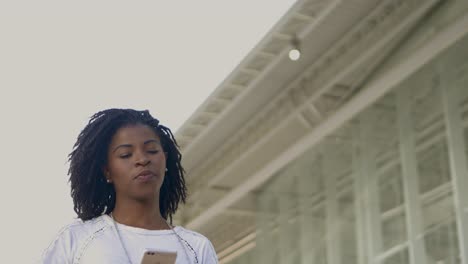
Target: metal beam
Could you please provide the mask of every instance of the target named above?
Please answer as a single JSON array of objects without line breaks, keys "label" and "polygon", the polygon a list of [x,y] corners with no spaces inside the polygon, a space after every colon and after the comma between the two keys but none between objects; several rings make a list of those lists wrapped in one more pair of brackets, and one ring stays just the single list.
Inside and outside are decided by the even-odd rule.
[{"label": "metal beam", "polygon": [[[214,130],[219,123],[224,119],[228,112],[233,111],[245,98],[246,97],[251,96],[248,91],[252,90],[261,80],[267,76],[267,73],[273,69],[288,55],[289,51],[287,48],[290,45],[286,45],[278,55],[274,55],[269,63],[255,79],[246,86],[243,93],[238,96],[216,117],[207,127],[202,134],[208,134],[210,130]],[[298,39],[308,34],[325,20],[338,6],[343,0],[333,0],[328,6],[321,11],[317,17],[312,23],[305,27],[303,31],[299,34]],[[284,16],[267,35],[272,35],[276,32],[281,32],[281,26],[285,25],[289,20]],[[265,48],[263,44],[270,42],[266,37],[262,42],[256,46],[252,52],[254,57],[257,52],[261,52],[258,54],[267,54],[261,49]],[[247,59],[250,55],[240,63],[232,73],[247,66],[250,61]],[[194,141],[189,145],[183,150],[184,153],[190,153],[195,146]],[[297,2],[290,10],[299,10],[301,3]],[[229,78],[225,82],[234,78],[234,74],[231,74]],[[226,86],[232,86],[232,84],[227,83]],[[201,138],[200,134],[197,138]],[[221,87],[224,83],[220,85]]]},{"label": "metal beam", "polygon": [[[277,126],[270,130],[250,147],[243,155],[247,155],[263,144],[267,140],[269,135],[273,135],[277,131],[288,125],[290,120],[294,118],[303,111],[310,107],[316,99],[327,91],[331,89],[345,77],[357,69],[368,60],[376,56],[376,53],[380,53],[380,50],[384,47],[403,31],[407,28],[415,24],[438,0],[431,0],[426,3],[413,14],[407,17],[403,22],[393,29],[382,39],[370,48],[343,70],[338,73],[335,77],[328,81],[321,87],[308,99],[308,103],[305,103],[298,107]],[[228,166],[209,181],[206,185],[208,187],[212,186],[223,179],[235,166],[235,164],[240,162],[240,159],[236,159]],[[291,88],[299,84],[297,83],[302,80],[305,73],[303,73],[298,77],[282,92],[287,95]],[[336,1],[327,8],[327,12],[332,12],[332,7],[336,7],[341,1]],[[401,79],[396,76],[397,81]],[[274,100],[273,103],[277,103]]]},{"label": "metal beam", "polygon": [[215,216],[240,199],[249,192],[257,188],[270,178],[280,169],[320,141],[358,113],[366,108],[394,87],[432,59],[459,39],[468,33],[468,14],[435,35],[431,40],[408,56],[407,60],[399,64],[398,66],[391,69],[385,74],[374,80],[370,81],[362,91],[341,108],[339,109],[308,135],[300,139],[293,145],[282,153],[240,185],[235,188],[228,194],[217,202],[211,207],[195,218],[188,223],[187,227],[191,229],[197,229],[210,219]]},{"label": "metal beam", "polygon": [[255,77],[259,75],[262,72],[260,71],[255,69],[247,68],[243,68],[239,70],[241,72]]},{"label": "metal beam", "polygon": [[276,32],[272,34],[272,38],[276,38],[275,39],[288,41],[292,39],[294,37],[291,35],[278,32]]},{"label": "metal beam", "polygon": [[228,247],[217,253],[219,260],[219,264],[229,263],[229,262],[233,260],[237,257],[241,255],[254,248],[255,248],[256,244],[255,240],[256,238],[256,232],[252,232]]},{"label": "metal beam", "polygon": [[[441,0],[427,0],[418,9],[406,17],[386,34],[375,43],[374,43],[357,58],[350,63],[347,67],[340,71],[330,80],[316,90],[309,100],[313,102],[328,90],[332,88],[342,80],[351,74],[362,65],[370,61],[377,56],[384,50],[389,50],[385,47],[402,33],[417,24],[417,23],[435,4]],[[371,13],[368,17],[372,17]],[[327,51],[332,53],[332,50]]]},{"label": "metal beam", "polygon": [[299,20],[308,21],[312,20],[313,18],[313,17],[299,12],[295,12],[294,14],[293,12],[293,17]]}]

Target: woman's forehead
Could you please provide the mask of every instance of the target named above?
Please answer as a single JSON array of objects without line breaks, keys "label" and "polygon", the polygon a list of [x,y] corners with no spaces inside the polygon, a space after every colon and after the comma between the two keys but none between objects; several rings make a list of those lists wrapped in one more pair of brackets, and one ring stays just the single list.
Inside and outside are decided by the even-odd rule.
[{"label": "woman's forehead", "polygon": [[123,141],[128,141],[128,143],[133,142],[144,142],[150,140],[157,142],[160,142],[160,138],[154,130],[150,126],[139,124],[134,125],[129,125],[119,128],[116,132],[112,138],[111,144],[120,143]]}]

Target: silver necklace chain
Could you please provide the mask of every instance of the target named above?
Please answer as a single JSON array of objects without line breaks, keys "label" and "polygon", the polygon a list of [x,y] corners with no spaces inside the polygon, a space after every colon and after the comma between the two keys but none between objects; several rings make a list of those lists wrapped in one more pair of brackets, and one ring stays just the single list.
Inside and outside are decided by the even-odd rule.
[{"label": "silver necklace chain", "polygon": [[[196,252],[192,246],[176,232],[172,226],[165,220],[165,222],[169,228],[174,233],[182,247],[189,263],[190,259],[187,252],[186,248],[190,249],[194,255],[195,260],[195,264],[199,264],[198,259]],[[115,220],[111,211],[110,216],[113,222],[114,227],[118,236],[120,243],[125,253],[129,263],[132,264],[132,262],[130,258],[130,256],[123,242],[120,232],[118,228]],[[184,246],[184,242],[185,244],[187,246]]]}]

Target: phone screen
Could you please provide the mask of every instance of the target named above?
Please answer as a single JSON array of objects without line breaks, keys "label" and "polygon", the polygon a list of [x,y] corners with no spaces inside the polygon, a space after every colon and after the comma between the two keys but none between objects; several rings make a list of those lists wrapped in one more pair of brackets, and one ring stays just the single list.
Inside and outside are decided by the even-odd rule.
[{"label": "phone screen", "polygon": [[175,264],[175,263],[177,256],[177,252],[165,252],[150,250],[149,250],[144,253],[141,263],[142,264]]}]

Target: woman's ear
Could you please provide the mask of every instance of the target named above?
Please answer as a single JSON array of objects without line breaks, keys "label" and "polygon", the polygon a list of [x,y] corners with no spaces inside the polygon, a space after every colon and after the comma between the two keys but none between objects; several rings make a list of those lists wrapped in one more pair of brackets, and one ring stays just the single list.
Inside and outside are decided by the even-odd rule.
[{"label": "woman's ear", "polygon": [[110,173],[107,167],[108,166],[104,166],[102,169],[104,176],[106,179],[107,183],[111,183],[112,181],[111,176],[110,178]]}]

